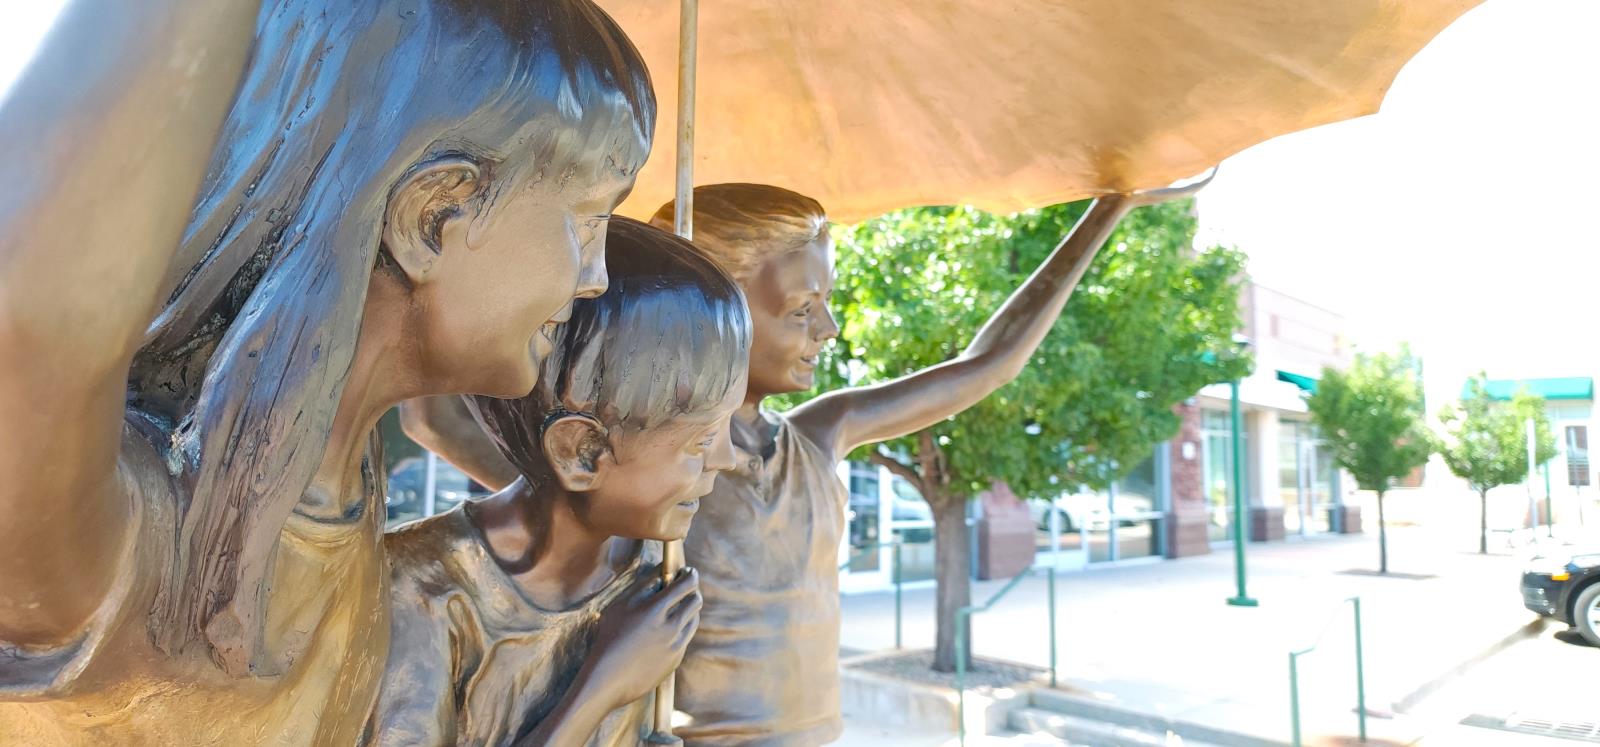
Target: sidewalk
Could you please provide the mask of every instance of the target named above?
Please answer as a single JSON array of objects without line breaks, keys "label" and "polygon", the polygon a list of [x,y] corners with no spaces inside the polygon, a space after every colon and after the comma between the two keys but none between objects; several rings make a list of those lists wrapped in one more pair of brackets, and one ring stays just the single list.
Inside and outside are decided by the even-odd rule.
[{"label": "sidewalk", "polygon": [[[1382,713],[1417,700],[1419,691],[1448,677],[1455,668],[1520,632],[1535,616],[1522,608],[1517,586],[1521,557],[1505,553],[1487,556],[1472,554],[1476,539],[1419,528],[1390,528],[1390,569],[1397,577],[1349,574],[1342,571],[1377,568],[1376,536],[1335,537],[1249,545],[1249,592],[1262,606],[1242,609],[1223,603],[1233,592],[1232,553],[1223,548],[1203,557],[1058,575],[1058,663],[1062,686],[1084,697],[1287,742],[1289,734],[1288,652],[1311,644],[1327,629],[1318,651],[1301,659],[1301,707],[1308,734],[1355,734],[1352,614],[1344,598],[1362,597],[1368,709]],[[1048,665],[1046,590],[1043,575],[1027,580],[972,624],[976,654],[1041,666]],[[861,652],[893,647],[893,593],[844,596],[841,646]],[[931,588],[905,592],[905,640],[907,648],[930,648],[934,632]],[[1375,736],[1390,734],[1402,744],[1420,735],[1395,733],[1400,723],[1375,717],[1368,722]],[[975,583],[973,601],[983,603],[1002,582]],[[871,738],[872,723],[855,723],[851,731],[879,745],[892,742]]]}]

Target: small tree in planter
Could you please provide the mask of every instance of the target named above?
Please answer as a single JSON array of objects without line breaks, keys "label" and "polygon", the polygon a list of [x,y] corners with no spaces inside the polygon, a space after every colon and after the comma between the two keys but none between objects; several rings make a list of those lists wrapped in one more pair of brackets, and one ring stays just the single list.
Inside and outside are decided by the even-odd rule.
[{"label": "small tree in planter", "polygon": [[1480,499],[1480,554],[1487,554],[1487,492],[1498,486],[1515,483],[1527,475],[1524,421],[1512,407],[1491,397],[1487,390],[1485,376],[1481,373],[1469,381],[1466,395],[1457,403],[1446,407],[1439,415],[1444,428],[1440,452],[1452,473],[1466,481]]},{"label": "small tree in planter", "polygon": [[1347,372],[1325,367],[1315,393],[1307,397],[1308,408],[1317,427],[1324,433],[1337,464],[1353,476],[1360,488],[1377,494],[1380,553],[1379,573],[1388,573],[1384,497],[1392,482],[1426,463],[1432,449],[1431,436],[1424,424],[1423,397],[1418,364],[1404,346],[1398,353],[1360,354]]}]

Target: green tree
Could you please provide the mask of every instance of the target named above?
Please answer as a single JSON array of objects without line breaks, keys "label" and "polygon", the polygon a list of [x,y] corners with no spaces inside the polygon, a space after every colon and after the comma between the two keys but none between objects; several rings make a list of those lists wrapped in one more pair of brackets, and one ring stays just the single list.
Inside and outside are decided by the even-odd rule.
[{"label": "green tree", "polygon": [[[1545,409],[1545,400],[1522,386],[1515,392],[1509,406],[1521,427],[1522,463],[1522,474],[1525,479],[1533,479],[1527,463],[1527,445],[1526,424],[1530,419],[1534,424],[1535,442],[1534,465],[1545,465],[1558,454],[1558,450],[1552,426]],[[1528,519],[1530,528],[1538,524],[1538,513],[1531,505]],[[1530,497],[1536,487],[1530,483],[1528,488]],[[1552,514],[1546,520],[1554,522]]]},{"label": "green tree", "polygon": [[1373,491],[1377,494],[1380,549],[1379,573],[1388,573],[1384,497],[1392,482],[1426,463],[1432,450],[1431,435],[1424,425],[1424,404],[1418,363],[1404,346],[1397,354],[1359,354],[1348,372],[1325,367],[1316,391],[1307,398],[1307,406],[1317,427],[1325,434],[1336,462],[1355,478],[1360,489]]},{"label": "green tree", "polygon": [[1499,486],[1514,483],[1526,476],[1527,468],[1523,421],[1511,407],[1494,399],[1488,394],[1484,373],[1468,381],[1468,391],[1460,401],[1443,409],[1439,416],[1443,429],[1440,440],[1440,452],[1452,473],[1466,481],[1480,499],[1480,553],[1487,554],[1487,491]]},{"label": "green tree", "polygon": [[[1001,480],[1024,498],[1047,498],[1073,487],[1102,488],[1147,457],[1154,444],[1174,434],[1179,424],[1172,407],[1205,385],[1242,375],[1249,362],[1236,355],[1231,337],[1239,325],[1238,284],[1244,260],[1236,251],[1217,248],[1194,252],[1192,200],[1134,210],[1110,238],[1039,350],[1018,378],[965,412],[925,430],[854,454],[884,466],[916,487],[929,504],[935,520],[938,633],[934,668],[946,671],[954,667],[954,616],[970,599],[966,501]],[[1082,215],[1088,203],[1073,203],[999,217],[964,206],[902,210],[836,232],[838,289],[833,303],[843,331],[819,365],[820,390],[889,380],[958,355],[982,324],[1043,260]]]},{"label": "green tree", "polygon": [[1517,392],[1509,403],[1497,400],[1488,393],[1485,374],[1481,373],[1468,382],[1468,392],[1458,403],[1446,407],[1439,416],[1444,429],[1441,441],[1441,453],[1452,473],[1465,480],[1480,498],[1480,553],[1487,554],[1487,491],[1499,486],[1516,483],[1527,478],[1529,473],[1526,430],[1526,422],[1531,418],[1535,424],[1535,464],[1544,464],[1557,455],[1557,448],[1543,398],[1533,394],[1524,387]]},{"label": "green tree", "polygon": [[1510,403],[1510,407],[1521,427],[1520,442],[1522,446],[1522,473],[1525,478],[1528,473],[1526,454],[1526,421],[1533,420],[1535,427],[1535,450],[1534,461],[1536,465],[1545,465],[1559,453],[1553,430],[1553,426],[1545,408],[1545,400],[1523,386],[1516,391]]}]

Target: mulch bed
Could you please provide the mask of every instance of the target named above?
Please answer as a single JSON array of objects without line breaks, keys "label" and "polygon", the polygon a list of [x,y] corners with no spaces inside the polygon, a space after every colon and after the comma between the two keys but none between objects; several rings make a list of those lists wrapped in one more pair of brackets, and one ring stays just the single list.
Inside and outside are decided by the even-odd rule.
[{"label": "mulch bed", "polygon": [[[847,663],[848,668],[912,682],[940,687],[953,687],[955,674],[932,671],[933,654],[932,650],[914,650]],[[965,673],[968,688],[988,687],[995,688],[1042,684],[1048,680],[1048,669],[981,657],[972,657],[972,667]]]},{"label": "mulch bed", "polygon": [[1437,578],[1437,576],[1432,574],[1420,574],[1393,572],[1380,573],[1375,570],[1367,569],[1350,569],[1338,572],[1345,575],[1354,575],[1417,581]]}]

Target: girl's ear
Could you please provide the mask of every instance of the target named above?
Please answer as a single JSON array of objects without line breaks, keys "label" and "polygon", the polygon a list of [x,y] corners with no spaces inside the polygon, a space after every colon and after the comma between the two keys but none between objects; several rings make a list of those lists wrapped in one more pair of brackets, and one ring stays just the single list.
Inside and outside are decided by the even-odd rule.
[{"label": "girl's ear", "polygon": [[444,157],[414,169],[392,190],[386,209],[382,241],[388,253],[414,286],[430,280],[435,267],[446,258],[443,234],[445,222],[462,217],[463,209],[482,189],[483,175],[475,163],[460,157]]},{"label": "girl's ear", "polygon": [[545,426],[541,437],[545,456],[555,477],[565,490],[572,492],[587,492],[595,490],[601,485],[604,475],[603,462],[611,455],[606,428],[590,415],[568,414],[556,419]]}]

